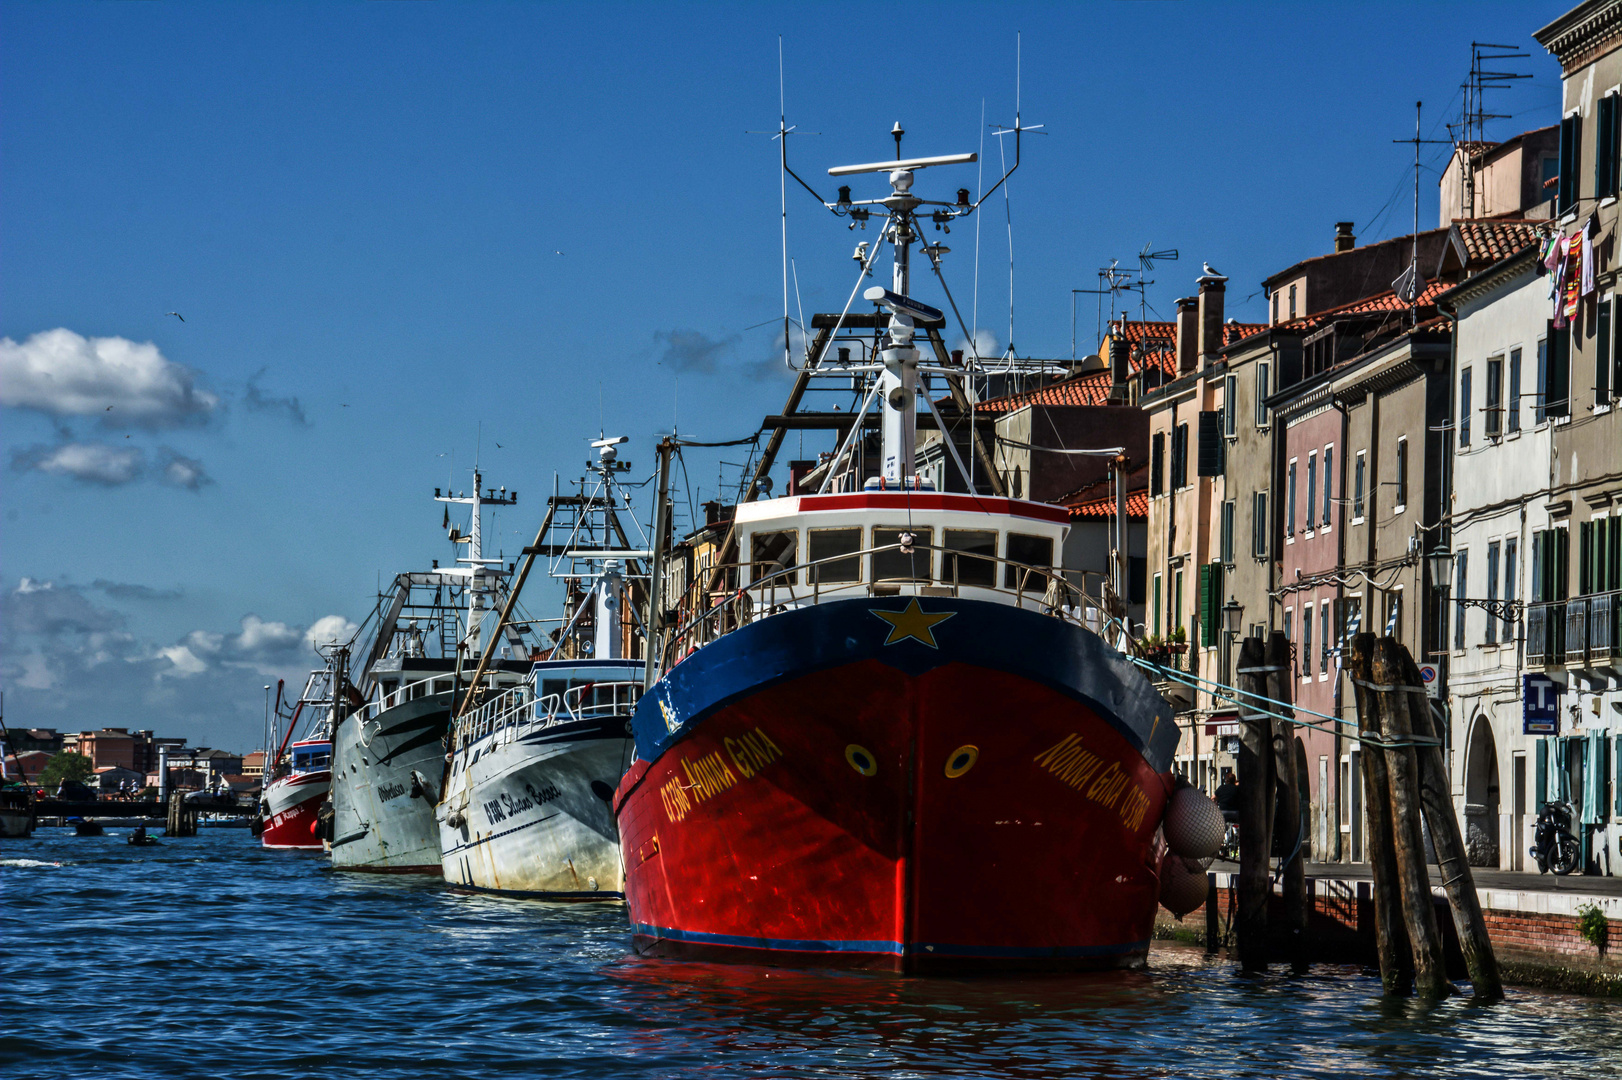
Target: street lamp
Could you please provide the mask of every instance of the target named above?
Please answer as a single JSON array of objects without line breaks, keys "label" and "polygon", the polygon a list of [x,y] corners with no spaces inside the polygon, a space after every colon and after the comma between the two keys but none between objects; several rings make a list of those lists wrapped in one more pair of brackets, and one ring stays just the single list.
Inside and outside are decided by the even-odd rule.
[{"label": "street lamp", "polygon": [[1236,637],[1241,633],[1243,608],[1231,594],[1228,602],[1220,609],[1223,620],[1223,626],[1228,634]]},{"label": "street lamp", "polygon": [[1433,588],[1444,588],[1448,583],[1454,561],[1454,555],[1450,550],[1444,547],[1437,547],[1428,553],[1426,557],[1429,566]]}]

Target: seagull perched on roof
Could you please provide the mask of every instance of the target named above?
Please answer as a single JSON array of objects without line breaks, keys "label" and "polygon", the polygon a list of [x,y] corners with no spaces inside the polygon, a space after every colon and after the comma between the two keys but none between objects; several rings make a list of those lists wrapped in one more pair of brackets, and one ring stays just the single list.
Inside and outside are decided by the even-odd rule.
[{"label": "seagull perched on roof", "polygon": [[185,321],[182,315],[176,311],[170,311],[165,313],[166,316],[174,316],[182,322],[186,322]]},{"label": "seagull perched on roof", "polygon": [[1214,268],[1207,262],[1202,262],[1203,274],[1199,281],[1224,282],[1229,279]]}]

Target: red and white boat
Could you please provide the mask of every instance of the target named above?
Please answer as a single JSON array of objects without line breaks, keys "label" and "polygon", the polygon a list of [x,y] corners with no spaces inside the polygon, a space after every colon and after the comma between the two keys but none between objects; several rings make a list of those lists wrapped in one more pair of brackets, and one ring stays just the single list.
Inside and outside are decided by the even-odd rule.
[{"label": "red and white boat", "polygon": [[[287,733],[268,767],[261,808],[263,827],[260,840],[264,848],[280,850],[297,849],[321,850],[324,842],[318,834],[318,815],[331,787],[332,745],[330,735],[329,671],[323,669],[312,672],[304,692],[289,718]],[[288,745],[288,741],[307,706],[314,717],[303,738]]]}]

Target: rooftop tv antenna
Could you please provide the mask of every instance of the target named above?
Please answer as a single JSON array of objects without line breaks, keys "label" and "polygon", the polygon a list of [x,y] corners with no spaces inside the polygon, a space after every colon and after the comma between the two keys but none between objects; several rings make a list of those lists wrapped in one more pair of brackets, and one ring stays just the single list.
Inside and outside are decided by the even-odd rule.
[{"label": "rooftop tv antenna", "polygon": [[1417,258],[1417,240],[1419,231],[1420,157],[1420,146],[1427,144],[1449,144],[1450,140],[1424,139],[1421,132],[1422,101],[1416,101],[1415,133],[1413,139],[1393,140],[1394,143],[1412,143],[1414,147],[1414,179],[1412,249],[1410,266],[1391,284],[1400,298],[1409,304],[1410,326],[1417,324],[1417,301],[1424,288],[1424,279],[1419,270]]},{"label": "rooftop tv antenna", "polygon": [[1104,318],[1102,307],[1103,298],[1106,294],[1112,299],[1109,321],[1113,323],[1117,314],[1115,300],[1116,294],[1137,292],[1139,298],[1140,321],[1147,321],[1146,287],[1156,283],[1145,275],[1153,269],[1157,261],[1176,261],[1180,257],[1178,249],[1170,248],[1154,250],[1152,242],[1145,244],[1137,256],[1140,265],[1136,271],[1121,268],[1118,260],[1112,259],[1109,265],[1098,270],[1099,286],[1094,289],[1071,289],[1071,308],[1072,336],[1071,361],[1075,362],[1077,351],[1077,295],[1096,295],[1098,299],[1096,338],[1101,341]]},{"label": "rooftop tv antenna", "polygon": [[1465,153],[1467,167],[1463,170],[1460,213],[1467,218],[1475,218],[1477,214],[1475,179],[1475,164],[1484,156],[1486,139],[1485,127],[1488,120],[1509,119],[1510,115],[1487,112],[1486,91],[1507,89],[1517,80],[1533,78],[1530,74],[1507,71],[1492,71],[1483,66],[1485,62],[1531,58],[1528,53],[1517,51],[1517,47],[1471,41],[1471,67],[1466,82],[1462,85],[1464,105],[1455,146]]}]

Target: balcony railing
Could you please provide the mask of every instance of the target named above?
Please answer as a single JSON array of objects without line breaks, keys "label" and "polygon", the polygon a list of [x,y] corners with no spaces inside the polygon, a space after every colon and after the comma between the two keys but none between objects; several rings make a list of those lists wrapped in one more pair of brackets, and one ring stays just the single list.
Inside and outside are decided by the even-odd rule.
[{"label": "balcony railing", "polygon": [[1565,614],[1565,638],[1564,659],[1567,666],[1582,667],[1586,665],[1588,658],[1587,641],[1588,597],[1578,597],[1567,602]]},{"label": "balcony railing", "polygon": [[1589,651],[1592,664],[1608,663],[1622,655],[1618,640],[1619,622],[1618,616],[1622,611],[1622,593],[1610,592],[1589,597],[1590,606],[1588,620]]},{"label": "balcony railing", "polygon": [[1526,664],[1532,667],[1557,666],[1564,662],[1567,626],[1565,621],[1566,601],[1529,604],[1526,609]]}]

